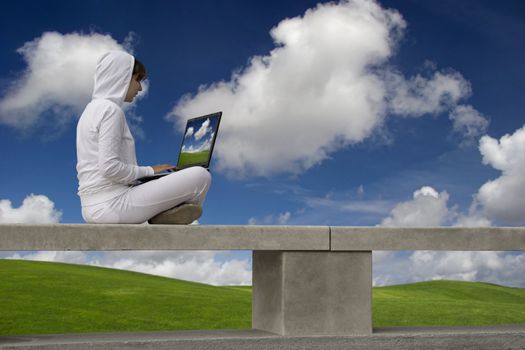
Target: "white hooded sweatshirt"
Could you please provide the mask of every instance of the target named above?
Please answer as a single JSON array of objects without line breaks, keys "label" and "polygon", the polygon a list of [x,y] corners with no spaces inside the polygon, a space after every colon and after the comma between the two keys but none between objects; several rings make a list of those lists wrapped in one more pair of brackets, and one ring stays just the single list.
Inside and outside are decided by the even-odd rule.
[{"label": "white hooded sweatshirt", "polygon": [[76,143],[77,147],[77,175],[79,183],[78,192],[82,206],[87,206],[101,203],[120,195],[128,189],[131,182],[143,176],[153,175],[154,171],[152,167],[142,167],[137,165],[134,140],[129,128],[122,107],[131,79],[134,62],[134,57],[124,51],[112,51],[104,54],[98,59],[95,74],[92,101],[87,105],[78,122]]}]

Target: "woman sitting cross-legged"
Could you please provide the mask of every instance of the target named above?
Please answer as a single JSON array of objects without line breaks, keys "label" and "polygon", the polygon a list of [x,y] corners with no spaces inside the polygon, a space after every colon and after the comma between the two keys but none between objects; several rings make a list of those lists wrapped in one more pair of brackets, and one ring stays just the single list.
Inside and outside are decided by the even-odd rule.
[{"label": "woman sitting cross-legged", "polygon": [[175,169],[174,165],[164,164],[152,166],[137,166],[134,141],[121,106],[126,102],[132,102],[137,93],[142,90],[141,82],[146,76],[146,70],[142,63],[126,52],[120,51],[112,51],[104,54],[97,61],[93,94],[91,102],[87,105],[78,122],[76,143],[77,149],[77,174],[79,183],[78,192],[80,197],[83,219],[89,223],[141,223],[148,222],[158,224],[189,224],[201,216],[203,203],[211,182],[211,177],[208,171],[201,167],[190,167],[136,186],[129,185],[141,177]]}]

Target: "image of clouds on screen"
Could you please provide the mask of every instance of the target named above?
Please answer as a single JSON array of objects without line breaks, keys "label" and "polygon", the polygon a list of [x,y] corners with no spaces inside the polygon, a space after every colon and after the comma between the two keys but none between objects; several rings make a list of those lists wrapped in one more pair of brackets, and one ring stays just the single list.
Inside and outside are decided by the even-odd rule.
[{"label": "image of clouds on screen", "polygon": [[199,120],[189,124],[185,134],[184,146],[183,144],[182,148],[182,152],[192,153],[206,151],[210,150],[212,141],[215,135],[215,130],[218,123],[214,120],[212,121],[209,117],[203,121]]}]

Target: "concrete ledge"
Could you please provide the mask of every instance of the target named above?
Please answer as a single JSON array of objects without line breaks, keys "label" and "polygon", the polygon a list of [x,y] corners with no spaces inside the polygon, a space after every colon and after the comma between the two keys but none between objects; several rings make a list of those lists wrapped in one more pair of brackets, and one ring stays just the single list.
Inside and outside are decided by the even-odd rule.
[{"label": "concrete ledge", "polygon": [[85,224],[0,224],[0,250],[14,251],[19,250],[236,250],[329,251],[418,250],[508,251],[525,250],[525,227],[500,227],[470,228],[455,227],[411,228],[363,227],[295,226],[268,226],[238,225],[210,226],[206,225],[182,226],[175,225]]},{"label": "concrete ledge", "polygon": [[265,332],[253,330],[192,331],[160,332],[104,333],[0,337],[0,349],[26,350],[71,349],[183,349],[289,349],[362,349],[369,350],[382,349],[525,349],[525,325],[512,325],[508,326],[476,327],[438,327],[388,328],[376,329],[372,336],[279,336]]},{"label": "concrete ledge", "polygon": [[382,250],[435,250],[464,251],[525,251],[525,227],[487,227],[483,228],[457,227],[413,228],[362,227],[330,227],[331,233],[331,241],[330,250],[335,251],[359,251]]},{"label": "concrete ledge", "polygon": [[0,250],[16,251],[31,250],[95,250],[99,251],[110,250],[329,250],[329,228],[325,226],[266,226],[244,225],[232,226],[184,225],[110,224],[41,224],[37,225],[27,224],[1,224],[0,229]]}]

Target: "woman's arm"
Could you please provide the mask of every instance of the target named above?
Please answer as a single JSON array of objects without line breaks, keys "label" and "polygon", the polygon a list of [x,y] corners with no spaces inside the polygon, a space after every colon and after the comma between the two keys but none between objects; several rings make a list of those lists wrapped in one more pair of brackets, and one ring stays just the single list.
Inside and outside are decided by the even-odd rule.
[{"label": "woman's arm", "polygon": [[[151,167],[147,166],[142,167],[134,164],[126,164],[121,161],[120,155],[125,126],[125,118],[123,114],[120,110],[114,110],[106,114],[99,125],[98,154],[98,162],[100,174],[114,182],[119,183],[128,184],[137,179],[144,176],[153,175],[155,170]],[[135,152],[135,149],[127,151]]]}]

